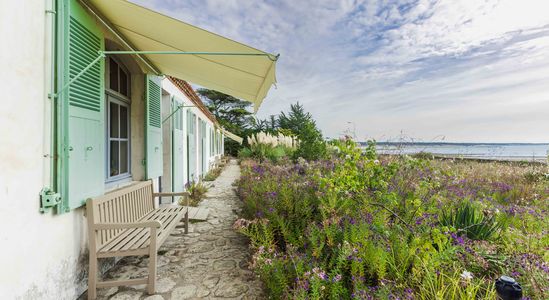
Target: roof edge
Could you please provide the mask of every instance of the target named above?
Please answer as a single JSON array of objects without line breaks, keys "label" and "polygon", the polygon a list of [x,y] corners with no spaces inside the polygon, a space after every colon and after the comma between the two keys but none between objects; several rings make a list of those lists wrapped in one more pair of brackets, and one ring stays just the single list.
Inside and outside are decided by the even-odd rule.
[{"label": "roof edge", "polygon": [[217,126],[220,127],[220,125],[216,118],[209,110],[204,104],[200,98],[190,84],[184,80],[168,75],[167,77],[180,91],[184,93],[193,104],[211,121]]}]

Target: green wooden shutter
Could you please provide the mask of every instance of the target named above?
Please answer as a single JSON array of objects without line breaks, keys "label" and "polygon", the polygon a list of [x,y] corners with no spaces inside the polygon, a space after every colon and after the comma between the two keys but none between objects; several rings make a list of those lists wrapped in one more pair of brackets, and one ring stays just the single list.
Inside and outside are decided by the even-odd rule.
[{"label": "green wooden shutter", "polygon": [[161,88],[161,77],[153,75],[146,75],[146,113],[147,117],[146,128],[146,156],[147,178],[149,179],[162,176],[163,171],[163,160],[162,137],[162,124],[161,101],[162,97]]},{"label": "green wooden shutter", "polygon": [[[59,182],[63,200],[58,212],[63,212],[82,206],[87,198],[97,196],[104,192],[105,166],[104,88],[104,61],[100,60],[69,87],[59,98],[59,118],[58,139],[60,143]],[[63,5],[63,47],[60,53],[64,59],[60,64],[61,77],[60,84],[64,84],[77,75],[97,57],[99,50],[104,50],[104,36],[95,21],[76,0],[64,0]]]},{"label": "green wooden shutter", "polygon": [[202,148],[201,146],[202,168],[202,174],[205,175],[207,170],[207,164],[208,160],[206,144],[206,136],[207,138],[206,129],[206,121],[201,120],[203,121],[200,122],[201,126],[201,142]]},{"label": "green wooden shutter", "polygon": [[173,102],[172,109],[177,110],[174,116],[174,120],[172,130],[172,182],[173,192],[180,192],[184,191],[185,187],[184,175],[185,173],[184,146],[183,116],[183,109],[178,108],[184,104],[179,98],[174,97],[172,101]]},{"label": "green wooden shutter", "polygon": [[196,119],[196,115],[189,110],[187,112],[187,144],[188,172],[188,176],[187,178],[188,182],[194,182],[197,178],[197,152]]}]

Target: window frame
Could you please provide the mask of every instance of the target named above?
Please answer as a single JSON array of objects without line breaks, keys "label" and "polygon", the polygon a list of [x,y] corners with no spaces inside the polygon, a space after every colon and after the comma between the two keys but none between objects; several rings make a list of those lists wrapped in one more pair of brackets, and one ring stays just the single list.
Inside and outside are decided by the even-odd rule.
[{"label": "window frame", "polygon": [[[105,63],[105,90],[116,96],[126,100],[130,103],[131,95],[131,74],[121,60],[116,57],[112,56],[108,56],[107,59],[108,62]],[[127,80],[127,87],[128,95],[125,95],[116,90],[110,88],[110,83],[111,65],[110,60],[113,60],[117,65],[119,70],[118,75],[118,83],[120,88],[120,69],[126,74]]]},{"label": "window frame", "polygon": [[[119,60],[114,57],[108,57],[111,59],[117,64],[119,70],[122,69],[126,74],[126,81],[128,88],[128,96],[110,88],[110,62],[105,64],[105,112],[105,144],[106,148],[105,155],[105,184],[117,183],[121,181],[126,181],[132,178],[132,171],[131,167],[132,163],[131,130],[131,75],[126,67]],[[127,172],[111,176],[111,141],[126,141],[128,146],[127,155]],[[110,115],[111,109],[111,102],[119,106],[119,107],[124,106],[127,110],[127,138],[111,138],[111,119]],[[119,86],[120,84],[120,72],[118,72],[119,80]],[[119,111],[118,119],[120,122],[120,108]],[[120,150],[119,152],[119,165],[120,163]]]}]

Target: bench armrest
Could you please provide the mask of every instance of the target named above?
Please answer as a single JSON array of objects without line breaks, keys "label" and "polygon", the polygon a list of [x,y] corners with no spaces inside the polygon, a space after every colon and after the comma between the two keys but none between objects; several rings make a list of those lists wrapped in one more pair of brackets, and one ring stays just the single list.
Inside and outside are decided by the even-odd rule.
[{"label": "bench armrest", "polygon": [[178,196],[190,196],[190,193],[188,192],[163,192],[161,193],[153,193],[153,196],[156,197],[161,197]]},{"label": "bench armrest", "polygon": [[119,229],[142,228],[159,228],[163,225],[160,221],[154,220],[153,221],[149,221],[133,223],[104,223],[94,224],[93,226],[94,230],[98,230]]}]

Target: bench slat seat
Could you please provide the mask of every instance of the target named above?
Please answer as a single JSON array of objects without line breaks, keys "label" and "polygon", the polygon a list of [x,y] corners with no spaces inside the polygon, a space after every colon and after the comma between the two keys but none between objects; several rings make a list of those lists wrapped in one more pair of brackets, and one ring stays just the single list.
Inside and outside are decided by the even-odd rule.
[{"label": "bench slat seat", "polygon": [[[86,203],[86,209],[88,225],[89,247],[90,256],[88,284],[88,299],[96,299],[96,287],[107,287],[121,285],[129,285],[147,283],[147,290],[149,294],[155,293],[156,275],[156,265],[157,251],[182,219],[185,221],[185,233],[188,233],[188,222],[189,218],[188,199],[189,194],[185,192],[175,193],[154,193],[152,180],[140,182],[93,199],[88,199]],[[136,255],[149,255],[148,277],[139,279],[97,282],[97,259],[107,257],[135,256]],[[187,206],[168,206],[157,208],[155,198],[164,196],[186,196]]]},{"label": "bench slat seat", "polygon": [[[101,253],[118,252],[123,256],[124,251],[141,249],[145,249],[149,246],[150,238],[150,230],[147,228],[133,228],[124,230],[114,239],[112,239],[99,249],[98,254],[101,255]],[[170,233],[183,217],[186,212],[186,207],[163,207],[150,212],[139,220],[137,222],[156,220],[160,221],[162,223],[162,227],[157,232],[157,245],[161,245],[169,235]]]}]

